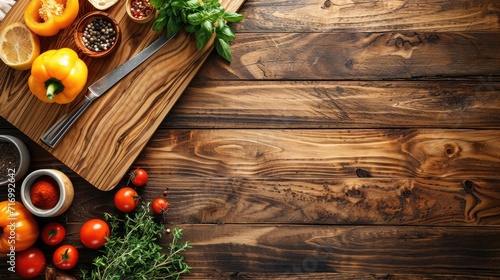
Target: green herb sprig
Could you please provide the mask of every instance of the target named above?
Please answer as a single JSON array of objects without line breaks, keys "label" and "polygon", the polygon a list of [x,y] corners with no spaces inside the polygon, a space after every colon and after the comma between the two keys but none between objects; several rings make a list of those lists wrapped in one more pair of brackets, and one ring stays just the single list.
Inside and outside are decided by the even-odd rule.
[{"label": "green herb sprig", "polygon": [[221,5],[219,0],[150,0],[151,5],[158,10],[158,14],[153,25],[153,30],[157,31],[165,28],[168,37],[173,36],[183,27],[186,32],[194,33],[196,40],[197,49],[200,50],[204,48],[215,32],[215,46],[218,54],[230,62],[232,58],[230,47],[230,42],[235,39],[235,34],[232,28],[226,22],[238,22],[243,19],[243,15],[235,12],[226,11]]},{"label": "green herb sprig", "polygon": [[82,271],[82,279],[90,279],[94,280],[101,279],[111,280],[140,279],[150,280],[155,279],[179,279],[182,274],[189,273],[190,267],[184,262],[184,258],[180,253],[191,247],[189,241],[181,242],[182,234],[181,228],[173,228],[173,238],[168,247],[168,254],[164,254],[162,247],[156,242],[166,230],[161,223],[156,222],[153,217],[149,215],[150,203],[147,203],[142,203],[138,209],[133,215],[125,214],[124,220],[121,220],[117,217],[106,213],[105,218],[111,227],[111,234],[104,246],[101,256],[96,257],[93,261],[93,270],[90,272],[86,271]]}]

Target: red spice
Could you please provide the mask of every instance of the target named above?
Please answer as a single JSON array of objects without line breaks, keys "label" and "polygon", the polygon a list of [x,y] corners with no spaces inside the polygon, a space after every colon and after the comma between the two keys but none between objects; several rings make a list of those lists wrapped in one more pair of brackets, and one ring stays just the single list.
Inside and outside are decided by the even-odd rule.
[{"label": "red spice", "polygon": [[142,19],[145,18],[152,12],[153,8],[149,0],[132,0],[131,3],[130,11],[133,16],[138,19]]},{"label": "red spice", "polygon": [[59,200],[60,194],[58,186],[57,188],[57,183],[52,177],[48,176],[42,176],[35,180],[32,185],[30,189],[30,197],[33,204],[35,206],[42,209],[51,209],[55,207]]}]

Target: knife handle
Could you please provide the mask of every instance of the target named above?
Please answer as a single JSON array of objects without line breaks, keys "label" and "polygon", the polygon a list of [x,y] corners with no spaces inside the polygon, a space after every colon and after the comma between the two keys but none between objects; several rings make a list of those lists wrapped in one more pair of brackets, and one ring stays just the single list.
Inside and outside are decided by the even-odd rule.
[{"label": "knife handle", "polygon": [[91,104],[93,100],[86,97],[76,106],[71,109],[71,111],[64,115],[41,136],[41,141],[52,148],[54,148],[60,140],[75,122]]}]

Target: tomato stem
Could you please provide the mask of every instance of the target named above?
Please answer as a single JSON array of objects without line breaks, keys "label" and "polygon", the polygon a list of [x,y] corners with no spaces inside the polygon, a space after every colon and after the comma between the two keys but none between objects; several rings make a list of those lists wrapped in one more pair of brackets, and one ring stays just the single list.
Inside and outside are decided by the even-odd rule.
[{"label": "tomato stem", "polygon": [[49,239],[57,235],[58,233],[57,229],[54,229],[50,230],[50,231],[47,238]]},{"label": "tomato stem", "polygon": [[64,262],[69,260],[70,258],[69,253],[68,255],[69,249],[70,248],[66,249],[64,253],[60,254],[61,256],[61,261],[56,264],[60,264]]}]

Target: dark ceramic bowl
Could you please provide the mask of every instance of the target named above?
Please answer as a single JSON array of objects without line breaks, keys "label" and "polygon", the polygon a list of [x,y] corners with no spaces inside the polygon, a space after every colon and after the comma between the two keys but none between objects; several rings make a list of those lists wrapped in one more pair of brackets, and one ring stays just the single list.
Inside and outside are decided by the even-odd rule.
[{"label": "dark ceramic bowl", "polygon": [[18,166],[1,167],[7,169],[1,171],[13,175],[6,178],[0,178],[0,186],[5,186],[10,183],[14,183],[19,180],[27,173],[30,163],[30,155],[28,150],[25,144],[21,140],[16,137],[9,135],[0,135],[0,142],[10,143],[14,146],[17,151],[18,161],[19,163]]}]

